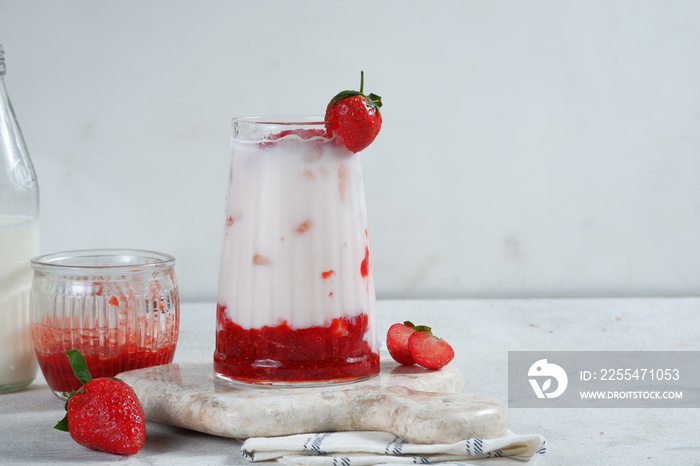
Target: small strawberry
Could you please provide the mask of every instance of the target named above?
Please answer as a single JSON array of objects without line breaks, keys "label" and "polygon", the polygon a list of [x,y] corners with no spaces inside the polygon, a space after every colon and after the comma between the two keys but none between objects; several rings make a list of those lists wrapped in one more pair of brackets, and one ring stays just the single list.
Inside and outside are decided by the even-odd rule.
[{"label": "small strawberry", "polygon": [[436,370],[441,368],[448,364],[454,357],[454,351],[450,344],[445,341],[433,335],[430,327],[424,327],[410,335],[408,342],[408,349],[415,362],[419,365],[427,369]]},{"label": "small strawberry", "polygon": [[81,388],[68,394],[66,405],[67,415],[54,427],[59,430],[67,431],[77,443],[94,450],[123,455],[132,455],[141,449],[145,441],[146,428],[144,411],[133,389],[121,380],[114,378],[102,378],[92,379],[85,360],[79,351],[71,350],[67,354],[75,375],[84,384]]},{"label": "small strawberry", "polygon": [[327,131],[332,135],[339,136],[347,149],[354,153],[361,151],[373,142],[380,130],[382,122],[382,118],[379,109],[382,105],[381,97],[372,93],[366,96],[363,94],[364,82],[364,73],[361,72],[360,91],[345,90],[339,93],[330,101],[327,107],[325,117]]},{"label": "small strawberry", "polygon": [[415,331],[415,327],[410,321],[406,321],[403,323],[396,323],[391,326],[387,333],[387,349],[394,360],[399,363],[405,365],[413,365],[415,362],[408,348],[408,342],[409,338]]}]

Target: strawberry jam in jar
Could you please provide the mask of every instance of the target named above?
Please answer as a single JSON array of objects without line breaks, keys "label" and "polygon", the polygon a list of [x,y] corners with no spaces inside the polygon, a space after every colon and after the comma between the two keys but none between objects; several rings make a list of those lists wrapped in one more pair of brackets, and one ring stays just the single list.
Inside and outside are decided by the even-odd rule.
[{"label": "strawberry jam in jar", "polygon": [[371,268],[369,239],[360,156],[352,153],[326,134],[322,117],[235,118],[219,283],[214,371],[221,377],[240,382],[267,385],[319,385],[363,380],[378,373],[379,367],[375,315],[375,294]]},{"label": "strawberry jam in jar", "polygon": [[102,249],[74,251],[51,254],[36,258],[31,261],[34,272],[30,301],[31,328],[35,351],[40,368],[51,390],[60,397],[82,385],[73,373],[65,351],[78,349],[85,358],[93,378],[114,376],[123,371],[172,363],[179,333],[179,296],[174,269],[175,259],[170,255],[151,251]]}]

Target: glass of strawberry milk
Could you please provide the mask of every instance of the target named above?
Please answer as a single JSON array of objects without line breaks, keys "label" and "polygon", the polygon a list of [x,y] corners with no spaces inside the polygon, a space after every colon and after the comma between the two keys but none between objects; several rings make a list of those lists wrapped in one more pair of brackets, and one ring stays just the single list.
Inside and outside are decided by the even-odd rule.
[{"label": "glass of strawberry milk", "polygon": [[221,377],[235,381],[265,385],[319,385],[363,380],[377,373],[379,368],[375,315],[375,293],[371,268],[369,239],[360,156],[352,153],[327,135],[323,117],[288,117],[234,118],[231,158],[219,283],[214,371]]},{"label": "glass of strawberry milk", "polygon": [[175,352],[179,329],[179,295],[174,268],[175,257],[163,253],[140,250],[99,249],[61,252],[34,258],[31,262],[34,272],[30,300],[31,328],[35,351],[39,365],[50,389],[59,397],[64,397],[64,393],[76,390],[82,385],[74,375],[66,354],[67,350],[79,350],[85,358],[92,377],[112,377],[123,371],[171,363]]}]

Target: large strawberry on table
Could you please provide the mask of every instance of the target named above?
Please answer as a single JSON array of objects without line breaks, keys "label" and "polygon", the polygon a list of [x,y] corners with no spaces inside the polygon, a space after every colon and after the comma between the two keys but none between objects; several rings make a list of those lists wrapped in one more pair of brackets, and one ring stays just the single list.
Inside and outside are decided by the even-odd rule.
[{"label": "large strawberry on table", "polygon": [[94,450],[123,455],[132,455],[139,451],[145,442],[146,428],[144,411],[134,390],[124,382],[116,378],[92,378],[84,358],[79,351],[71,350],[66,353],[76,376],[83,384],[82,388],[70,393],[66,405],[67,415],[54,427],[59,430],[68,431],[73,439],[81,445]]}]

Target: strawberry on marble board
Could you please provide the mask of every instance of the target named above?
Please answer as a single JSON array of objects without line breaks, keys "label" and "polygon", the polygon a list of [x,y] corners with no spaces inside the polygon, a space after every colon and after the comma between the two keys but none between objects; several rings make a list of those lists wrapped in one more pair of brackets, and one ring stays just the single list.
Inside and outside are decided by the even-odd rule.
[{"label": "strawberry on marble board", "polygon": [[84,358],[78,350],[69,350],[67,354],[75,375],[84,384],[81,388],[68,394],[68,399],[65,406],[67,414],[54,428],[69,432],[72,438],[79,444],[91,449],[119,455],[132,455],[138,452],[145,443],[146,433],[145,414],[136,394],[131,387],[119,379],[110,377],[92,378]]}]

